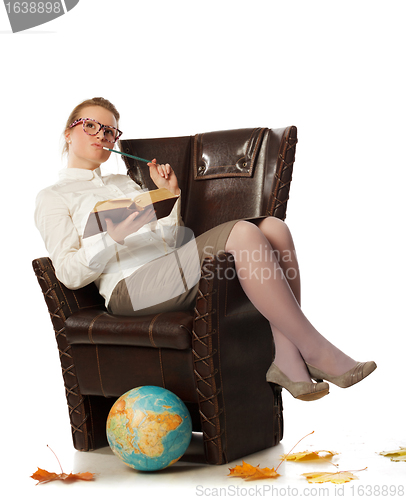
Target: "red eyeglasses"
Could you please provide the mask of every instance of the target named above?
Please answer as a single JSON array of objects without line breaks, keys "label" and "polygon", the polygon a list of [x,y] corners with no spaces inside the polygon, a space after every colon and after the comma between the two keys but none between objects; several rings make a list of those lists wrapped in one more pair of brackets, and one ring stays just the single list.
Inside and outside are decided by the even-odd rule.
[{"label": "red eyeglasses", "polygon": [[123,133],[120,130],[114,127],[101,124],[101,123],[96,120],[88,118],[80,118],[72,123],[68,128],[71,128],[82,122],[84,132],[88,135],[93,136],[97,135],[102,129],[103,131],[105,140],[111,143],[115,143]]}]

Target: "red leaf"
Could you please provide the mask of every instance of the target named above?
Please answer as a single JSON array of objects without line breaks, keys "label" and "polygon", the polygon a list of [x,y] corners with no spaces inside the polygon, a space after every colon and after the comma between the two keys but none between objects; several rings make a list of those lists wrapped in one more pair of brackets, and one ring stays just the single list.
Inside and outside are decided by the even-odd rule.
[{"label": "red leaf", "polygon": [[51,448],[48,446],[55,456],[61,468],[61,473],[59,474],[42,469],[38,468],[36,472],[31,475],[30,477],[38,481],[36,485],[56,480],[60,480],[64,481],[68,483],[74,482],[78,480],[90,481],[95,479],[94,474],[89,472],[80,473],[74,474],[72,473],[68,474],[64,473],[58,458]]}]

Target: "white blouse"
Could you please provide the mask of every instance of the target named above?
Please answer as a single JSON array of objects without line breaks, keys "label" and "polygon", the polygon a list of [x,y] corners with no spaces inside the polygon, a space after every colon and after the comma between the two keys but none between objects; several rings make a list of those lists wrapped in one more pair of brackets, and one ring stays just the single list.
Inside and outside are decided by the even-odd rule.
[{"label": "white blouse", "polygon": [[92,171],[74,168],[66,168],[60,172],[58,182],[40,191],[36,198],[35,220],[55,269],[57,278],[67,287],[71,289],[80,288],[94,281],[105,300],[107,306],[112,292],[117,283],[151,260],[175,250],[178,228],[182,223],[180,212],[180,198],[176,203],[169,216],[146,224],[139,230],[125,239],[123,244],[116,243],[106,232],[82,239],[84,228],[90,213],[97,202],[119,198],[132,198],[144,191],[128,176],[119,174],[102,176],[99,168]]}]

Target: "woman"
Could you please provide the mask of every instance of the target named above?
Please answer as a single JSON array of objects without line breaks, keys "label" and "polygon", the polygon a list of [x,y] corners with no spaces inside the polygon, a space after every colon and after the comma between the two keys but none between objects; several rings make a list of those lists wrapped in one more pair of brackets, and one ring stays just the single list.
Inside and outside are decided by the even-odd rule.
[{"label": "woman", "polygon": [[[227,252],[233,254],[237,273],[242,287],[253,304],[270,322],[275,342],[276,356],[266,375],[267,381],[285,388],[296,398],[304,400],[316,400],[328,394],[329,385],[321,380],[327,380],[341,387],[348,387],[363,379],[377,367],[374,362],[358,363],[325,339],[306,318],[300,307],[300,276],[291,234],[285,223],[275,217],[264,217],[251,220],[230,221],[215,228],[194,239],[189,236],[185,239],[180,216],[180,198],[169,216],[157,221],[153,211],[135,212],[120,223],[107,220],[107,231],[86,238],[82,236],[87,217],[97,202],[120,197],[134,197],[141,189],[126,175],[112,175],[101,177],[99,166],[111,156],[104,146],[111,148],[122,133],[118,130],[119,114],[109,100],[94,98],[79,104],[70,115],[64,133],[68,163],[56,184],[41,191],[38,195],[35,214],[36,224],[44,240],[59,279],[69,288],[80,288],[94,281],[105,299],[107,308],[115,314],[142,314],[192,308],[197,291],[201,263],[209,248],[212,253]],[[177,177],[169,164],[161,165],[154,160],[148,163],[151,178],[158,188],[165,188],[176,195],[180,195]],[[179,246],[179,240],[188,242]]]}]

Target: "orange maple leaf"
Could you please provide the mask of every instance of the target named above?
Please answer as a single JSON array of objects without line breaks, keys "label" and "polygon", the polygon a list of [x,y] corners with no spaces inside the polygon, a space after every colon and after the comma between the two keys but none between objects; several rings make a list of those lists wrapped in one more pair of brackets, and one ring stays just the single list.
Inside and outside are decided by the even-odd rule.
[{"label": "orange maple leaf", "polygon": [[228,475],[234,477],[240,477],[244,478],[249,477],[249,476],[254,474],[257,468],[253,466],[243,461],[242,460],[242,465],[237,465],[233,468],[229,468],[230,472]]},{"label": "orange maple leaf", "polygon": [[247,481],[262,479],[276,478],[276,477],[280,476],[275,470],[274,468],[271,469],[267,467],[263,468],[256,467],[256,471],[253,475],[246,478],[246,482]]},{"label": "orange maple leaf", "polygon": [[39,482],[37,484],[54,480],[59,479],[58,475],[57,473],[49,472],[46,470],[38,468],[36,472],[31,475],[30,477]]},{"label": "orange maple leaf", "polygon": [[66,483],[73,482],[77,480],[82,480],[89,481],[94,479],[94,474],[88,472],[82,473],[72,474],[74,473],[67,474],[63,472],[59,474],[53,472],[49,472],[46,470],[38,468],[36,472],[31,475],[30,477],[38,481],[37,484],[42,484],[51,481],[58,480],[62,480],[66,482]]},{"label": "orange maple leaf", "polygon": [[228,475],[232,477],[240,477],[246,480],[255,480],[260,479],[275,478],[280,475],[273,469],[265,468],[261,468],[258,466],[253,466],[243,461],[242,460],[242,465],[238,465],[233,468],[229,468],[230,472]]},{"label": "orange maple leaf", "polygon": [[55,456],[58,462],[61,469],[61,473],[49,472],[43,469],[37,468],[37,471],[33,473],[30,477],[38,481],[36,485],[56,480],[62,480],[67,483],[74,482],[78,480],[90,481],[95,479],[94,474],[89,472],[80,473],[74,474],[73,473],[67,474],[63,471],[62,467],[58,458],[51,448],[47,445],[52,452]]}]

